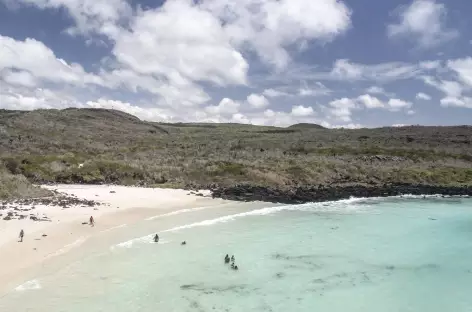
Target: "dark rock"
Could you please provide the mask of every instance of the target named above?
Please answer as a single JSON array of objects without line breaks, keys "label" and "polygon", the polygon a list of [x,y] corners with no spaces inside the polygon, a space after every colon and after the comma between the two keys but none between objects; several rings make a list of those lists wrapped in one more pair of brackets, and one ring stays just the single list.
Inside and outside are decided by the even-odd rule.
[{"label": "dark rock", "polygon": [[351,197],[379,197],[398,196],[402,194],[423,195],[429,195],[442,194],[446,196],[454,196],[458,195],[467,196],[472,196],[472,187],[423,185],[405,184],[385,184],[370,186],[359,185],[343,186],[300,186],[284,189],[279,189],[268,187],[248,185],[238,185],[227,187],[218,187],[211,189],[212,197],[240,201],[260,201],[291,204],[297,204],[311,202],[320,202],[347,199]]}]

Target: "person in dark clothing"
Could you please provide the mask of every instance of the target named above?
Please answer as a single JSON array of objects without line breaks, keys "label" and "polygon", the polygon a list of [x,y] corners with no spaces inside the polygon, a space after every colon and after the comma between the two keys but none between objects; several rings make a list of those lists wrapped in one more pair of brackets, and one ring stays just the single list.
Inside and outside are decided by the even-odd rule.
[{"label": "person in dark clothing", "polygon": [[20,241],[21,242],[23,242],[24,232],[24,231],[22,228],[19,235]]},{"label": "person in dark clothing", "polygon": [[154,242],[157,242],[155,243],[159,242],[159,238],[158,234],[155,234],[154,238]]},{"label": "person in dark clothing", "polygon": [[89,221],[91,226],[93,227],[95,223],[93,216],[90,216],[90,217]]},{"label": "person in dark clothing", "polygon": [[230,258],[228,254],[226,254],[225,259],[225,264],[228,264],[230,262]]},{"label": "person in dark clothing", "polygon": [[231,260],[231,262],[235,263],[233,262],[235,262],[235,258],[234,255],[232,255]]}]

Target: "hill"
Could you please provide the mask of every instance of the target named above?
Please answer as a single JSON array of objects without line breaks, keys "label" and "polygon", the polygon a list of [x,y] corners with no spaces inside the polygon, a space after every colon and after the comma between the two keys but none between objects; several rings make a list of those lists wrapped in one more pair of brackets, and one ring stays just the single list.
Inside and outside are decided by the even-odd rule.
[{"label": "hill", "polygon": [[449,186],[464,185],[472,186],[472,126],[444,127],[426,127],[416,126],[396,128],[361,129],[325,129],[315,125],[281,128],[234,124],[167,124],[142,121],[131,115],[114,110],[94,109],[66,109],[60,110],[15,111],[0,110],[0,158],[4,166],[3,175],[9,174],[24,182],[23,177],[32,183],[108,183],[170,187],[182,187],[192,185],[198,188],[213,186],[230,187],[240,184],[275,188],[281,190],[289,190],[295,187],[318,185],[334,187],[353,185],[377,186],[387,183],[402,183]]},{"label": "hill", "polygon": [[322,126],[317,124],[303,123],[300,123],[289,126],[288,128],[293,129],[326,129],[326,128]]}]

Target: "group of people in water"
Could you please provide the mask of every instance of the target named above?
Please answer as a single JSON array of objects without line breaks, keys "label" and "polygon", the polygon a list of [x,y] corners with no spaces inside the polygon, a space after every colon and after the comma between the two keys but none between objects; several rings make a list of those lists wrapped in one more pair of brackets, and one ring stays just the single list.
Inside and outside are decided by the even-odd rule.
[{"label": "group of people in water", "polygon": [[238,270],[238,266],[236,265],[235,264],[235,258],[233,254],[231,257],[231,259],[227,253],[224,259],[225,264],[227,264],[231,262],[231,268],[234,270]]},{"label": "group of people in water", "polygon": [[[154,238],[154,242],[157,243],[159,242],[159,235],[157,234],[155,234]],[[187,244],[186,241],[184,241],[180,243],[182,244],[180,245],[185,245]]]}]

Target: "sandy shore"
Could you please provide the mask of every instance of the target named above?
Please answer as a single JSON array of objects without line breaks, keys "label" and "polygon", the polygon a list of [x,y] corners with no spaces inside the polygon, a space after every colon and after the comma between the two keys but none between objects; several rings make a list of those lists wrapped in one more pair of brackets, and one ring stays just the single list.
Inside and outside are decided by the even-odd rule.
[{"label": "sandy shore", "polygon": [[[2,256],[0,268],[0,293],[4,292],[23,279],[26,274],[30,273],[54,257],[79,247],[82,241],[121,226],[143,220],[148,217],[183,209],[188,209],[204,206],[219,205],[227,201],[209,198],[209,192],[202,191],[199,196],[183,190],[141,188],[134,187],[112,186],[57,185],[45,187],[50,189],[82,199],[97,201],[100,205],[93,207],[81,205],[64,208],[59,206],[43,205],[15,205],[17,211],[25,211],[29,215],[35,215],[47,221],[35,221],[30,218],[7,220],[0,219],[0,252]],[[94,227],[83,223],[88,221],[90,216],[94,217],[96,223]],[[21,229],[26,233],[22,244],[18,240],[18,236]],[[8,211],[12,211],[12,207],[7,207],[2,210],[4,217]]]}]

